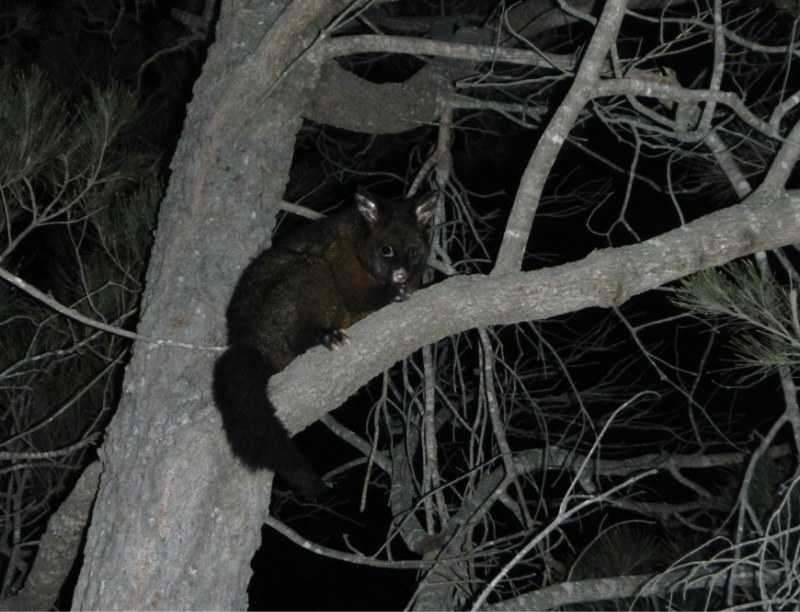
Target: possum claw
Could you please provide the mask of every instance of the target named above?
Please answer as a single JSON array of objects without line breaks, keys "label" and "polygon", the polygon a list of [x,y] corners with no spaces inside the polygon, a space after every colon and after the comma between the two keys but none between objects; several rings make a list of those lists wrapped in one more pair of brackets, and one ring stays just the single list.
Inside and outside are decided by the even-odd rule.
[{"label": "possum claw", "polygon": [[322,336],[321,343],[328,348],[332,350],[337,350],[342,346],[350,343],[349,337],[341,330],[332,330]]}]

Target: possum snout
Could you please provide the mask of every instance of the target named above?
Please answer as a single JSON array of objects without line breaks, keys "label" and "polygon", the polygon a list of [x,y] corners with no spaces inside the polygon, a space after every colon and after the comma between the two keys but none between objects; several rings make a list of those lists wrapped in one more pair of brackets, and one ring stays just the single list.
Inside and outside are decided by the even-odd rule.
[{"label": "possum snout", "polygon": [[405,284],[408,280],[408,273],[403,267],[394,271],[392,275],[392,282],[395,284]]}]

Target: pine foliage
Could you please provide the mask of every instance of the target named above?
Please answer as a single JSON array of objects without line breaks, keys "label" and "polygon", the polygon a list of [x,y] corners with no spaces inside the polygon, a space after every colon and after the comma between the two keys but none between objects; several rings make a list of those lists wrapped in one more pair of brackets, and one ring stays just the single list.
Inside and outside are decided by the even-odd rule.
[{"label": "pine foliage", "polygon": [[[22,74],[2,65],[0,77],[0,266],[66,305],[95,320],[121,327],[132,327],[142,286],[141,281],[162,186],[152,170],[156,157],[132,136],[140,120],[134,97],[121,86],[93,87],[84,99],[72,99],[55,89],[37,69]],[[0,468],[2,490],[10,494],[3,501],[5,547],[0,551],[1,598],[13,594],[22,584],[48,511],[59,501],[80,468],[91,458],[98,436],[114,408],[129,341],[74,322],[4,281],[0,286]]]},{"label": "pine foliage", "polygon": [[679,306],[718,329],[723,329],[729,333],[739,367],[748,369],[750,376],[761,377],[781,367],[795,368],[800,361],[800,322],[798,318],[796,287],[786,291],[771,275],[763,275],[752,262],[743,261],[731,264],[719,270],[711,269],[700,272],[685,279],[675,291],[673,301]]}]

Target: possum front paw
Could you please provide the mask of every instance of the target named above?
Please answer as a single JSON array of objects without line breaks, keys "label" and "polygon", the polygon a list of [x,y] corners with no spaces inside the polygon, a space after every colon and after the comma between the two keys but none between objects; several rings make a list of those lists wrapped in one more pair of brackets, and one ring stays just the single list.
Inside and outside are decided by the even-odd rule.
[{"label": "possum front paw", "polygon": [[350,338],[340,329],[332,330],[322,335],[320,343],[332,350],[337,350],[342,346],[350,343]]},{"label": "possum front paw", "polygon": [[394,287],[393,301],[399,302],[409,299],[410,293],[408,287],[406,283],[396,284]]}]

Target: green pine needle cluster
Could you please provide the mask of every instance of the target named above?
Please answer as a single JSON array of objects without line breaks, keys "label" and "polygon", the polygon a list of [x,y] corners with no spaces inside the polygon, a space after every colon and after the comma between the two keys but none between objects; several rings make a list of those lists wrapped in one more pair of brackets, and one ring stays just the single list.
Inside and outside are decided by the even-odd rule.
[{"label": "green pine needle cluster", "polygon": [[633,575],[648,573],[660,568],[663,562],[665,546],[661,538],[656,535],[653,530],[641,525],[631,524],[619,524],[605,530],[585,549],[575,562],[571,571],[570,580],[576,580]]},{"label": "green pine needle cluster", "polygon": [[798,316],[796,288],[785,289],[770,275],[762,275],[757,267],[749,260],[730,264],[722,269],[705,270],[684,279],[674,291],[672,302],[718,329],[723,329],[729,333],[739,367],[747,369],[749,377],[762,377],[781,367],[795,368],[800,361],[800,323]]}]

